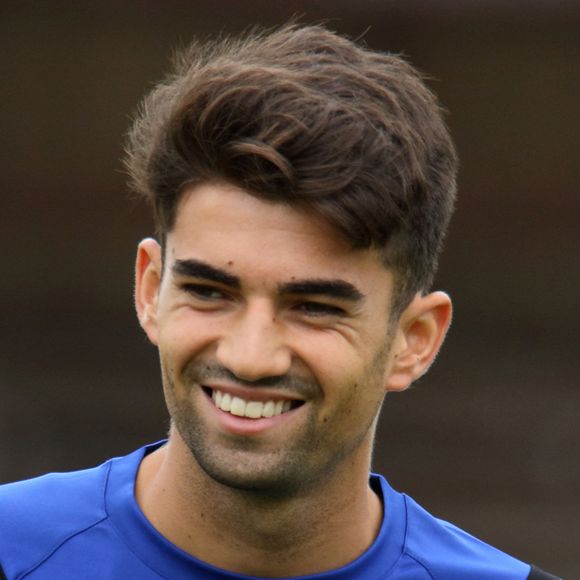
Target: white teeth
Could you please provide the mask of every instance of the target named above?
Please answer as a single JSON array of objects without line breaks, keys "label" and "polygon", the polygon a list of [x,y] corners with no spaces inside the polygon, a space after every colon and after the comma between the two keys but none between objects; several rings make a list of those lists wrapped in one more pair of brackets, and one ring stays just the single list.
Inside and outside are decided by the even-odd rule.
[{"label": "white teeth", "polygon": [[257,418],[261,417],[264,405],[262,402],[256,401],[249,401],[246,405],[245,416],[251,418]]},{"label": "white teeth", "polygon": [[246,402],[238,397],[233,397],[231,404],[230,413],[241,417],[245,416],[246,406]]},{"label": "white teeth", "polygon": [[212,392],[212,399],[217,407],[223,411],[229,412],[233,415],[255,419],[263,417],[269,418],[289,411],[292,403],[288,400],[281,400],[277,401],[271,400],[265,402],[249,400],[245,400],[239,397],[233,397],[227,393],[223,393],[215,389]]},{"label": "white teeth", "polygon": [[274,415],[275,405],[274,401],[268,401],[263,407],[261,415],[268,418],[273,416]]},{"label": "white teeth", "polygon": [[231,409],[232,398],[228,393],[224,393],[222,397],[221,404],[217,406],[223,410],[229,412]]}]

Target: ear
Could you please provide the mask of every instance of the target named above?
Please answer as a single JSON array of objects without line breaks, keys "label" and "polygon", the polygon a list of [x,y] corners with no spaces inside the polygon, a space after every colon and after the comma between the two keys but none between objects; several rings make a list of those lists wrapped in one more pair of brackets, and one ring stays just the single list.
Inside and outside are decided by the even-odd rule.
[{"label": "ear", "polygon": [[148,238],[140,242],[137,252],[135,271],[135,304],[139,322],[153,344],[157,345],[157,307],[158,295],[161,282],[162,264],[161,248],[154,239]]},{"label": "ear", "polygon": [[448,295],[442,292],[434,292],[427,295],[417,295],[401,315],[393,344],[393,357],[386,381],[385,387],[387,391],[402,391],[409,387],[411,383],[426,373],[438,353],[443,342],[451,321],[452,309],[451,301]]}]

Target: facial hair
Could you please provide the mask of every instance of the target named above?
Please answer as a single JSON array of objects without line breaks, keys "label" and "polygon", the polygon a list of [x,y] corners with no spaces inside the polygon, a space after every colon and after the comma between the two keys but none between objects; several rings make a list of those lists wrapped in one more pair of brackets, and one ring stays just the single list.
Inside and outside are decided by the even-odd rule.
[{"label": "facial hair", "polygon": [[[197,464],[213,481],[234,489],[271,497],[294,496],[307,492],[311,486],[330,476],[346,457],[361,445],[375,425],[382,400],[377,402],[376,412],[358,432],[357,437],[345,440],[332,424],[325,425],[320,421],[318,404],[324,400],[323,388],[315,379],[294,374],[264,378],[250,382],[241,380],[230,371],[216,362],[196,359],[188,364],[177,380],[162,362],[166,398],[172,422]],[[300,429],[274,446],[265,444],[261,439],[213,434],[204,422],[199,403],[199,397],[205,397],[201,387],[224,379],[240,385],[256,388],[275,387],[278,392],[286,390],[294,396],[304,399],[310,407],[309,413],[303,419]],[[364,389],[368,381],[375,381],[383,367],[390,341],[386,341],[378,351],[364,380],[347,387],[353,397],[357,395],[357,389]],[[347,400],[333,411],[341,417],[348,416],[350,402]]]}]

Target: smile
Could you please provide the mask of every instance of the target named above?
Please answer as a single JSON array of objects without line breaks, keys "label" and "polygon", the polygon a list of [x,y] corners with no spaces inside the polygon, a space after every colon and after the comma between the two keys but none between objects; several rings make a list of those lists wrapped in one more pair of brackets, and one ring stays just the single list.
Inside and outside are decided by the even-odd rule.
[{"label": "smile", "polygon": [[292,401],[288,400],[272,400],[264,401],[246,400],[237,396],[232,396],[228,393],[224,393],[214,388],[211,393],[211,397],[216,407],[223,411],[239,417],[254,419],[274,417],[290,411],[293,406]]}]

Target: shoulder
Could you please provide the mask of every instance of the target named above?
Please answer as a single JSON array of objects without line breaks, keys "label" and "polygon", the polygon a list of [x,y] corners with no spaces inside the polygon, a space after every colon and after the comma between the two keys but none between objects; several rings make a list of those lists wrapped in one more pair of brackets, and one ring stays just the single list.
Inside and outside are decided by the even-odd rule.
[{"label": "shoulder", "polygon": [[443,578],[447,580],[466,578],[473,580],[517,580],[525,580],[531,571],[529,565],[487,544],[448,522],[435,518],[408,496],[404,496],[407,514],[407,531],[405,543],[405,553],[429,571],[433,578]]},{"label": "shoulder", "polygon": [[50,554],[70,537],[92,526],[106,518],[104,497],[111,461],[95,468],[69,473],[53,473],[36,478],[0,486],[0,561],[4,567],[27,567],[39,562]]}]

